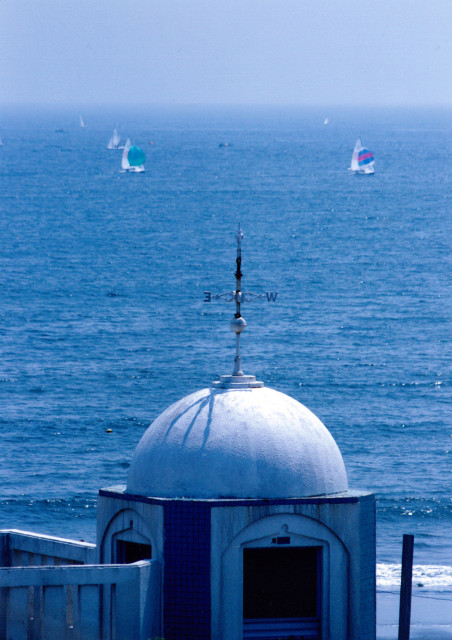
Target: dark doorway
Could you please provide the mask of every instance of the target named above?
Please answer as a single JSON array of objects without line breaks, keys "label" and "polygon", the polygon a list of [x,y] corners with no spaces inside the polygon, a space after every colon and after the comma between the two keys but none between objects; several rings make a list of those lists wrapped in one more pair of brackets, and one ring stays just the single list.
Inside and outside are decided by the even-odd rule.
[{"label": "dark doorway", "polygon": [[319,574],[320,560],[320,547],[295,547],[291,548],[256,548],[244,549],[243,612],[243,619],[315,618],[319,618],[319,592],[320,578]]},{"label": "dark doorway", "polygon": [[152,546],[148,544],[120,540],[116,540],[116,562],[120,564],[127,564],[143,560],[152,559]]}]

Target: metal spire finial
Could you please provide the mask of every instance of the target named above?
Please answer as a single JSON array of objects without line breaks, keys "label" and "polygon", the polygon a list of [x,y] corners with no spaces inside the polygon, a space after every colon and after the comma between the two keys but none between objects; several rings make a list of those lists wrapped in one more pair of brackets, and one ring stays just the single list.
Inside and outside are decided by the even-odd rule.
[{"label": "metal spire finial", "polygon": [[241,313],[241,303],[265,299],[269,302],[276,301],[277,292],[265,292],[265,294],[257,294],[249,292],[242,292],[241,281],[243,274],[241,268],[242,257],[241,254],[241,244],[244,237],[240,224],[236,235],[237,245],[236,272],[235,271],[236,283],[236,287],[235,291],[218,294],[213,294],[209,291],[204,292],[205,297],[203,302],[210,302],[214,300],[236,301],[236,311],[230,324],[231,328],[236,334],[236,353],[234,361],[234,366],[232,375],[222,375],[219,380],[213,382],[212,387],[217,388],[240,389],[263,387],[263,382],[257,381],[254,375],[245,375],[242,370],[240,350],[240,335],[245,329],[247,324]]},{"label": "metal spire finial", "polygon": [[241,281],[243,274],[241,270],[241,242],[244,236],[239,223],[238,230],[236,235],[237,243],[237,253],[236,264],[237,268],[235,273],[236,281],[235,299],[236,303],[236,312],[230,324],[231,328],[236,334],[236,353],[234,363],[233,376],[244,376],[241,365],[240,346],[240,333],[246,329],[246,321],[241,315],[241,304],[242,300]]}]

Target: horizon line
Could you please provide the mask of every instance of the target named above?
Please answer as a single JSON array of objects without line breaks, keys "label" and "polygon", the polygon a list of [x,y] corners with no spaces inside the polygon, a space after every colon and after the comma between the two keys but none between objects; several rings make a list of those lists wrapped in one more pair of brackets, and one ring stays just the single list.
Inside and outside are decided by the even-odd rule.
[{"label": "horizon line", "polygon": [[128,102],[19,102],[0,102],[0,108],[50,108],[54,109],[65,108],[71,108],[75,110],[97,108],[130,108],[134,109],[147,108],[234,108],[305,109],[320,109],[324,110],[331,109],[384,109],[388,108],[407,109],[452,109],[452,103],[415,103],[411,102],[379,103],[347,103],[343,102],[333,103],[297,103],[237,102],[233,103],[209,102],[142,102],[132,105]]}]

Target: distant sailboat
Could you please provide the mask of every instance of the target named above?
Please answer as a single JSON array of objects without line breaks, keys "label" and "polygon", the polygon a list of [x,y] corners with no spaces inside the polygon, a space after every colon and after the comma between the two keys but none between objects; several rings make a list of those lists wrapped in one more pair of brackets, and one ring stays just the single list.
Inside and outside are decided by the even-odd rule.
[{"label": "distant sailboat", "polygon": [[1,137],[0,140],[0,147],[4,145],[3,144]]},{"label": "distant sailboat", "polygon": [[326,116],[323,123],[324,125],[328,125],[329,124],[329,120]]},{"label": "distant sailboat", "polygon": [[86,126],[85,122],[82,116],[82,115],[79,116],[80,122],[80,127],[85,128]]},{"label": "distant sailboat", "polygon": [[138,147],[134,145],[131,145],[130,139],[127,139],[124,149],[121,162],[122,172],[144,172],[145,170],[144,166],[145,156],[144,152]]},{"label": "distant sailboat", "polygon": [[375,160],[372,152],[362,146],[361,139],[358,138],[353,151],[350,169],[354,174],[375,174],[374,164]]},{"label": "distant sailboat", "polygon": [[120,148],[119,145],[120,141],[120,137],[116,128],[115,128],[113,132],[112,136],[109,141],[107,147],[109,149],[116,149]]}]

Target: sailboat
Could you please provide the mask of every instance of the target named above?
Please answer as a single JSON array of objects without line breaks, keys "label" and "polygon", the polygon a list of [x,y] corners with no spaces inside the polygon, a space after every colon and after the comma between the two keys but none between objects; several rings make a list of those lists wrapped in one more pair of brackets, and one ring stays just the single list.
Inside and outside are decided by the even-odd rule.
[{"label": "sailboat", "polygon": [[329,121],[328,117],[325,117],[323,124],[326,125],[330,124],[329,123]]},{"label": "sailboat", "polygon": [[120,137],[116,128],[113,131],[112,137],[110,139],[107,146],[108,149],[116,149],[120,148],[119,145],[120,141]]},{"label": "sailboat", "polygon": [[82,115],[79,116],[80,122],[80,127],[82,127],[82,128],[86,127],[85,121],[84,120],[82,116]]},{"label": "sailboat", "polygon": [[351,161],[351,165],[349,168],[354,174],[370,175],[375,173],[374,164],[375,160],[372,152],[362,146],[361,140],[359,137],[354,148]]},{"label": "sailboat", "polygon": [[145,170],[144,166],[145,156],[144,152],[138,147],[134,145],[132,145],[130,139],[127,139],[124,149],[121,162],[122,172],[144,172]]}]

